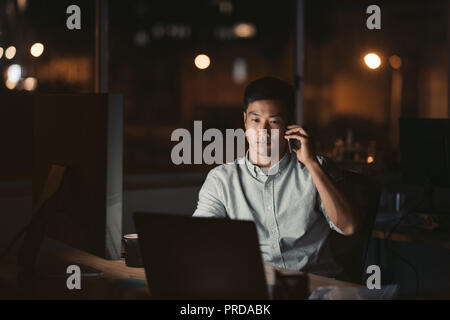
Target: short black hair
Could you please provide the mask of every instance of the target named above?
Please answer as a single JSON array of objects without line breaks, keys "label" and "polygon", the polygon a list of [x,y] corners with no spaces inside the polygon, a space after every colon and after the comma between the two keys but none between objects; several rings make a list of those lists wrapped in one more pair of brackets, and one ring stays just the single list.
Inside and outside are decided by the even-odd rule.
[{"label": "short black hair", "polygon": [[277,78],[273,77],[264,77],[255,80],[248,84],[245,90],[244,97],[244,111],[247,111],[248,105],[254,101],[263,100],[276,100],[281,102],[285,106],[287,113],[287,117],[289,118],[293,117],[294,110],[295,100],[294,88],[287,82]]}]

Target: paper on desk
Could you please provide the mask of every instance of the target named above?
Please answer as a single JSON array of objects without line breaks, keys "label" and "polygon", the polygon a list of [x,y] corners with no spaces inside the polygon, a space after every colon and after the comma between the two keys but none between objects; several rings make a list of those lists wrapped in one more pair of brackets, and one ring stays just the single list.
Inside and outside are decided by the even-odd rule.
[{"label": "paper on desk", "polygon": [[369,290],[368,288],[360,287],[320,287],[312,292],[308,299],[311,300],[391,300],[396,298],[398,294],[398,285],[389,285],[381,287],[380,289],[375,289]]}]

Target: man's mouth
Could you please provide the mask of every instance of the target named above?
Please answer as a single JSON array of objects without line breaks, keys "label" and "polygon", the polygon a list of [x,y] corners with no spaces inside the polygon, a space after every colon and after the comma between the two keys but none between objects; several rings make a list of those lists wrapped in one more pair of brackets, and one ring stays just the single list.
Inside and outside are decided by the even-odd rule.
[{"label": "man's mouth", "polygon": [[269,137],[265,137],[261,136],[257,139],[257,143],[260,144],[265,144],[270,145],[271,143],[271,138]]}]

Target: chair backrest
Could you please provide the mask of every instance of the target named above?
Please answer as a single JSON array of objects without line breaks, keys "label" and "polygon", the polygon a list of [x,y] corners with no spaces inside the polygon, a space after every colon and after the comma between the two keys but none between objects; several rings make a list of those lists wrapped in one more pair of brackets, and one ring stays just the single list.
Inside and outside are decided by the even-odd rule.
[{"label": "chair backrest", "polygon": [[343,171],[345,179],[345,192],[351,202],[352,201],[359,213],[360,221],[359,227],[353,235],[349,236],[344,236],[332,231],[328,240],[333,255],[336,262],[342,267],[343,271],[342,280],[363,284],[365,277],[365,271],[364,269],[370,240],[378,207],[380,193],[378,185],[368,176],[363,174],[351,171]]}]

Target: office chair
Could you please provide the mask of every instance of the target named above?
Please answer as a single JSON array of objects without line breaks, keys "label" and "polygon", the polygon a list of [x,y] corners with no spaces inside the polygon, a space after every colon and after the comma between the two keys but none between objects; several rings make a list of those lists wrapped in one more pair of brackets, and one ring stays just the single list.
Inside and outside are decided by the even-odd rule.
[{"label": "office chair", "polygon": [[356,232],[350,236],[344,236],[334,231],[331,232],[328,239],[331,251],[336,262],[343,269],[343,273],[339,276],[335,276],[339,280],[343,280],[363,284],[367,276],[365,271],[365,264],[369,245],[378,208],[380,193],[379,187],[369,176],[356,172],[343,170],[345,184],[344,191],[348,197],[353,203],[359,212],[360,222]]}]

